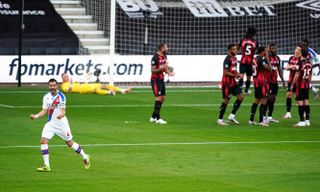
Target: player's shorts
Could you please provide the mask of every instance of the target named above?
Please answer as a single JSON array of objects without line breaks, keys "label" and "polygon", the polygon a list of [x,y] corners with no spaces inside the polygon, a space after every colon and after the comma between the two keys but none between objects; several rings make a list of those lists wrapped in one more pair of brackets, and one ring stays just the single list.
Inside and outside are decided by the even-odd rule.
[{"label": "player's shorts", "polygon": [[294,84],[293,90],[289,90],[291,89],[291,82],[288,82],[287,85],[287,92],[291,92],[295,93],[296,91],[296,87]]},{"label": "player's shorts", "polygon": [[237,83],[237,85],[232,87],[224,86],[222,88],[222,97],[225,99],[230,99],[233,94],[235,96],[242,93],[242,91],[239,85]]},{"label": "player's shorts", "polygon": [[240,64],[240,72],[241,74],[245,74],[249,76],[252,76],[253,73],[252,66],[251,64]]},{"label": "player's shorts", "polygon": [[69,126],[68,121],[66,117],[64,117],[60,120],[52,120],[46,123],[42,131],[42,137],[49,139],[49,140],[53,138],[54,135],[57,135],[65,141],[70,141],[73,137]]},{"label": "player's shorts", "polygon": [[266,85],[262,85],[264,86],[255,87],[255,98],[258,99],[266,98],[268,93],[268,86]]},{"label": "player's shorts", "polygon": [[275,83],[270,83],[269,86],[269,95],[277,95],[278,93],[278,91],[279,87],[277,83],[273,84]]},{"label": "player's shorts", "polygon": [[165,96],[166,94],[166,92],[164,80],[156,79],[152,79],[151,82],[152,89],[154,94],[156,97],[161,96]]},{"label": "player's shorts", "polygon": [[297,88],[296,91],[296,100],[299,101],[308,100],[309,98],[309,89],[301,89]]}]

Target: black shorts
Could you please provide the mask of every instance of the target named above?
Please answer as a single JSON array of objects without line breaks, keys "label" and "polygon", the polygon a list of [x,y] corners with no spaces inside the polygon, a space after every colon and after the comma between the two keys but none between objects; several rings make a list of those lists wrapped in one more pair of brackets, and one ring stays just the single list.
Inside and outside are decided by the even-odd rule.
[{"label": "black shorts", "polygon": [[246,74],[248,76],[252,76],[253,73],[252,66],[251,64],[240,64],[240,73],[242,74]]},{"label": "black shorts", "polygon": [[268,86],[266,85],[263,86],[255,87],[255,98],[258,99],[266,98],[268,93]]},{"label": "black shorts", "polygon": [[223,86],[222,89],[222,97],[225,99],[230,99],[233,94],[235,96],[242,93],[242,90],[241,90],[239,85],[238,84],[235,86],[231,87]]},{"label": "black shorts", "polygon": [[291,92],[295,93],[296,91],[296,86],[293,87],[293,90],[289,90],[291,89],[291,82],[288,82],[287,87],[287,92]]},{"label": "black shorts", "polygon": [[297,88],[296,91],[296,100],[299,101],[308,100],[309,98],[309,89],[301,89]]},{"label": "black shorts", "polygon": [[269,88],[269,95],[277,95],[278,93],[278,91],[279,87],[277,83],[276,84],[272,83],[270,83]]},{"label": "black shorts", "polygon": [[166,92],[164,80],[157,79],[153,79],[152,81],[151,79],[151,84],[153,92],[156,97],[161,96],[165,96],[166,94]]}]

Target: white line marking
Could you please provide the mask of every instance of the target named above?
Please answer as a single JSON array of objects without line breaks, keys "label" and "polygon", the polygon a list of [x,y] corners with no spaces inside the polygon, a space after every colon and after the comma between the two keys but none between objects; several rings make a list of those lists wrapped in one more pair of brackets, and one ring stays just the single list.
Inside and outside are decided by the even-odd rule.
[{"label": "white line marking", "polygon": [[[193,89],[187,90],[178,90],[180,89],[175,90],[167,89],[168,92],[184,93],[188,93],[188,92],[192,93],[197,92],[222,92],[219,90],[213,90],[215,89],[209,90],[210,89],[202,90]],[[0,91],[0,94],[27,94],[40,93],[44,94],[47,92],[45,91],[18,91],[14,90],[10,91],[9,90],[7,91]],[[152,93],[152,92],[151,88],[150,90],[133,90],[130,92],[139,93]]]},{"label": "white line marking", "polygon": [[[122,104],[118,105],[68,105],[68,108],[126,108],[145,107],[154,107],[154,105],[150,104]],[[222,104],[218,103],[220,104],[165,104],[164,107],[218,107]],[[10,105],[0,104],[0,107],[10,108],[17,109],[39,108],[41,108],[41,106],[36,106],[32,105],[28,106],[29,105],[23,106],[16,106]],[[277,103],[274,105],[279,106],[285,106],[285,103]],[[312,106],[320,106],[320,103],[313,103],[309,105]],[[249,103],[245,103],[240,106],[250,106],[253,104]]]},{"label": "white line marking", "polygon": [[9,108],[15,108],[15,107],[11,105],[1,104],[0,103],[0,107]]},{"label": "white line marking", "polygon": [[[123,146],[159,146],[180,145],[228,145],[251,144],[255,145],[256,144],[290,144],[311,143],[320,143],[320,141],[314,140],[310,140],[312,141],[254,141],[234,142],[226,142],[222,141],[210,142],[183,142],[179,143],[179,142],[158,143],[123,143],[97,144],[84,144],[80,146],[93,147],[102,147]],[[39,144],[35,146],[33,145],[19,145],[17,146],[0,146],[0,149],[19,148],[40,148]],[[66,147],[66,145],[50,145],[50,147]]]}]

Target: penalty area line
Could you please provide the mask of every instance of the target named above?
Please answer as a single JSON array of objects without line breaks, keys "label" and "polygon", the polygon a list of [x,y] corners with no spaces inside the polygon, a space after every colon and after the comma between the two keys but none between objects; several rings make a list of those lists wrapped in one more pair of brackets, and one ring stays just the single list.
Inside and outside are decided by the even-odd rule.
[{"label": "penalty area line", "polygon": [[[244,144],[248,145],[267,144],[295,144],[316,143],[320,143],[320,141],[314,140],[310,140],[312,141],[255,141],[231,142],[225,141],[205,142],[170,142],[150,143],[112,143],[106,144],[108,143],[102,144],[84,144],[80,146],[91,147],[102,147],[123,146],[161,146],[182,145],[239,145]],[[39,148],[39,145],[18,145],[14,146],[0,146],[0,149],[21,148]],[[66,145],[50,145],[50,147],[66,147]]]}]

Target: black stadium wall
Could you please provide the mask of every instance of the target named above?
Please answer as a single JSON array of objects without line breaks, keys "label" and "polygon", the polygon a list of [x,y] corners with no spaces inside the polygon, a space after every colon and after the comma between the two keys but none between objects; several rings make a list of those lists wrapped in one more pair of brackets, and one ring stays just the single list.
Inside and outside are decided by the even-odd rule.
[{"label": "black stadium wall", "polygon": [[[23,32],[23,55],[42,55],[46,54],[50,55],[73,54],[78,54],[79,46],[79,39],[66,23],[60,15],[58,14],[49,0],[25,0],[24,15],[24,22],[25,28]],[[1,0],[0,9],[0,55],[13,55],[17,54],[18,50],[19,18],[19,11],[22,0]]]}]

